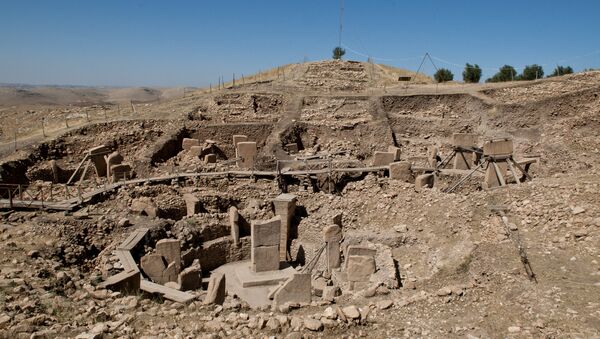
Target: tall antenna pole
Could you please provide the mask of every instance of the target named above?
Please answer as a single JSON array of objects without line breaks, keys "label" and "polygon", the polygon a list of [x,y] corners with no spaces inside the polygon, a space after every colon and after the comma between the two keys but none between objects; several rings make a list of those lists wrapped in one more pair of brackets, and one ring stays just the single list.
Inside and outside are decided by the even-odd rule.
[{"label": "tall antenna pole", "polygon": [[344,1],[345,0],[340,0],[340,15],[339,32],[338,47],[341,47],[342,39],[343,20]]}]

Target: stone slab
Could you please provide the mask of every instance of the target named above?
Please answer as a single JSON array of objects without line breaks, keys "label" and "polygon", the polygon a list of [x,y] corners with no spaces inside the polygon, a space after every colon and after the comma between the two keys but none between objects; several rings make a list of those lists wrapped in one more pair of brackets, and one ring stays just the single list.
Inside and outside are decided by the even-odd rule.
[{"label": "stone slab", "polygon": [[280,263],[279,254],[279,246],[278,245],[274,246],[268,246],[252,247],[251,252],[251,256],[252,268],[254,272],[259,272],[279,270]]},{"label": "stone slab", "polygon": [[253,220],[251,223],[251,237],[252,247],[267,246],[280,246],[280,233],[282,220],[281,216],[276,216],[268,220]]},{"label": "stone slab", "polygon": [[203,152],[203,147],[201,146],[191,146],[189,150],[188,149],[189,154],[193,157],[201,157]]},{"label": "stone slab", "polygon": [[178,285],[180,286],[180,290],[185,291],[192,290],[196,290],[201,288],[201,270],[199,265],[194,265],[196,266],[191,266],[185,269],[179,273],[177,280]]},{"label": "stone slab", "polygon": [[168,264],[172,263],[176,263],[176,270],[178,275],[181,267],[181,256],[180,241],[177,239],[162,239],[157,242],[155,247],[157,253],[163,256]]},{"label": "stone slab", "polygon": [[375,151],[373,158],[373,166],[385,166],[395,161],[396,155],[396,154],[391,152],[387,152]]},{"label": "stone slab", "polygon": [[175,282],[178,280],[179,268],[175,262],[170,262],[166,268],[163,272],[162,277],[160,283]]},{"label": "stone slab", "polygon": [[400,180],[406,182],[414,182],[414,177],[411,168],[412,166],[410,162],[404,161],[395,162],[390,164],[389,175],[391,180]]},{"label": "stone slab", "polygon": [[184,138],[182,141],[182,148],[185,150],[189,150],[194,146],[200,146],[200,141],[197,139],[188,138]]},{"label": "stone slab", "polygon": [[124,271],[110,277],[103,282],[99,284],[99,287],[116,291],[131,293],[137,293],[140,288],[140,275],[139,271],[129,270],[131,271]]},{"label": "stone slab", "polygon": [[287,279],[279,289],[274,293],[273,300],[274,305],[280,306],[286,303],[294,303],[309,304],[311,301],[312,290],[311,292],[311,273],[296,273],[291,278]]},{"label": "stone slab", "polygon": [[257,150],[257,146],[256,142],[249,142],[241,142],[237,143],[237,154],[241,159],[236,164],[241,168],[253,168],[255,163],[255,158],[258,152]]},{"label": "stone slab", "polygon": [[212,273],[210,278],[206,296],[203,302],[205,304],[217,304],[222,305],[225,300],[226,292],[226,276],[222,273],[216,272]]},{"label": "stone slab", "polygon": [[467,148],[476,147],[478,144],[478,136],[477,134],[469,133],[454,133],[452,137],[452,145],[456,147],[463,147]]},{"label": "stone slab", "polygon": [[489,141],[484,143],[483,148],[484,156],[496,156],[509,155],[513,154],[514,148],[512,139],[506,139],[504,140],[497,140]]},{"label": "stone slab", "polygon": [[280,282],[287,280],[290,276],[296,272],[291,266],[287,266],[280,270],[271,271],[263,272],[256,272],[252,271],[251,267],[251,263],[246,261],[244,265],[239,266],[237,270],[235,271],[237,279],[240,281],[242,287],[246,288],[247,287],[274,285],[278,284]]},{"label": "stone slab", "polygon": [[158,284],[145,280],[141,280],[140,285],[140,289],[148,293],[153,294],[159,294],[167,299],[185,304],[195,299],[195,296],[187,292],[184,292]]},{"label": "stone slab", "polygon": [[388,152],[393,153],[394,153],[394,161],[400,161],[401,157],[401,148],[394,146],[388,146]]},{"label": "stone slab", "polygon": [[145,275],[149,277],[153,281],[158,283],[162,283],[163,275],[164,271],[167,267],[163,257],[159,254],[153,253],[155,254],[148,254],[143,256],[140,261],[140,266]]},{"label": "stone slab", "polygon": [[375,273],[376,266],[375,263],[375,259],[373,256],[357,255],[352,255],[347,258],[348,262],[346,272],[347,270],[347,277],[348,281],[361,282],[370,281],[371,274]]},{"label": "stone slab", "polygon": [[434,174],[428,173],[427,174],[423,174],[416,177],[415,182],[415,190],[419,190],[423,188],[430,188],[434,187],[435,182],[435,178]]},{"label": "stone slab", "polygon": [[350,245],[349,247],[348,245],[346,252],[346,256],[358,255],[365,256],[375,256],[377,252],[377,250],[373,248],[357,245]]}]

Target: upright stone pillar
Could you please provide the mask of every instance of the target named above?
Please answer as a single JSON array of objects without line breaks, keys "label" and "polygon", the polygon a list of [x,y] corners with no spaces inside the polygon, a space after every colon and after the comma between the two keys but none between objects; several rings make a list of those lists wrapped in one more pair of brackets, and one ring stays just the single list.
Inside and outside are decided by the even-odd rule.
[{"label": "upright stone pillar", "polygon": [[438,155],[439,151],[438,147],[434,146],[432,146],[428,148],[427,161],[429,167],[433,168],[437,168],[438,162]]},{"label": "upright stone pillar", "polygon": [[237,145],[237,149],[238,157],[242,159],[237,161],[237,163],[240,168],[247,168],[245,169],[253,168],[255,164],[255,158],[257,154],[257,146],[256,142],[239,142]]},{"label": "upright stone pillar", "polygon": [[295,195],[289,194],[281,194],[273,200],[273,202],[275,209],[275,214],[281,217],[280,242],[280,248],[279,259],[282,261],[286,261],[291,258],[289,258],[287,248],[288,250],[288,244],[291,225],[294,215],[296,204],[297,199]]},{"label": "upright stone pillar", "polygon": [[198,198],[192,194],[188,193],[187,193],[183,195],[184,200],[186,204],[187,214],[187,216],[191,216],[195,214],[199,213],[202,207],[202,204]]},{"label": "upright stone pillar", "polygon": [[484,157],[487,157],[490,161],[486,170],[483,188],[491,188],[501,186],[505,184],[509,158],[513,156],[514,148],[513,141],[510,139],[499,139],[493,140],[484,143],[483,148]]},{"label": "upright stone pillar", "polygon": [[102,177],[107,175],[107,165],[103,155],[109,154],[109,150],[106,146],[102,145],[87,150],[88,155],[96,171],[97,177]]},{"label": "upright stone pillar", "polygon": [[281,221],[281,216],[277,216],[269,220],[261,221],[255,220],[251,222],[251,268],[253,272],[260,272],[278,270],[279,268],[279,248]]},{"label": "upright stone pillar", "polygon": [[114,165],[118,165],[122,163],[123,159],[124,159],[122,155],[116,151],[106,156],[105,155],[107,177],[111,177],[112,176],[111,167]]},{"label": "upright stone pillar", "polygon": [[233,143],[235,151],[235,157],[237,158],[239,157],[238,148],[238,143],[248,141],[248,137],[245,135],[233,135]]},{"label": "upright stone pillar", "polygon": [[478,138],[477,134],[465,133],[453,133],[453,139],[452,143],[454,147],[456,152],[454,159],[453,169],[458,169],[465,170],[473,168],[474,153],[466,150],[465,149],[473,148],[477,146]]},{"label": "upright stone pillar", "polygon": [[323,230],[324,241],[326,242],[326,247],[327,269],[328,273],[331,273],[332,270],[341,266],[340,249],[340,242],[342,238],[342,234],[341,227],[336,224],[325,227]]}]

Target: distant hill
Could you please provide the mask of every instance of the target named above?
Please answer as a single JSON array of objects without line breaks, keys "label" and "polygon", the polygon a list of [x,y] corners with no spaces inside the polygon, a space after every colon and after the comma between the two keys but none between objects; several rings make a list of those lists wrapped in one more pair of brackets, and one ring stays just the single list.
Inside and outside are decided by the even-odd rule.
[{"label": "distant hill", "polygon": [[150,102],[183,96],[183,88],[163,88],[129,87],[124,88],[114,87],[91,87],[69,86],[39,86],[16,84],[4,84],[0,86],[0,106],[43,105],[51,106],[56,105],[60,106],[65,105],[84,105],[110,103],[120,103],[132,101],[137,102]]}]

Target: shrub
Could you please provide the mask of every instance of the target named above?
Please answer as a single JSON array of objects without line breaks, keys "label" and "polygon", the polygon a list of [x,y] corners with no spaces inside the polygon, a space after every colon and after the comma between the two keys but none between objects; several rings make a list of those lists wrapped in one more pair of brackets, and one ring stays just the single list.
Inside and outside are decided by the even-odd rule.
[{"label": "shrub", "polygon": [[464,70],[462,74],[463,76],[463,81],[467,83],[478,83],[480,80],[482,74],[482,70],[481,69],[477,64],[473,65],[471,65],[467,63]]},{"label": "shrub", "polygon": [[441,68],[437,70],[437,71],[434,75],[434,79],[439,83],[453,80],[453,74],[450,70],[443,68]]},{"label": "shrub", "polygon": [[567,74],[572,74],[573,72],[573,71],[572,67],[568,66],[557,66],[554,70],[552,74],[549,75],[549,77],[559,76]]},{"label": "shrub", "polygon": [[519,78],[521,80],[534,80],[539,79],[543,77],[544,73],[542,66],[535,64],[531,65],[529,65],[525,67],[522,73]]},{"label": "shrub", "polygon": [[336,60],[340,60],[345,54],[345,49],[342,49],[344,48],[338,46],[333,49],[333,59]]},{"label": "shrub", "polygon": [[510,81],[514,80],[517,74],[516,70],[512,66],[508,65],[503,65],[499,70],[494,76],[486,80],[486,82],[501,82]]}]

